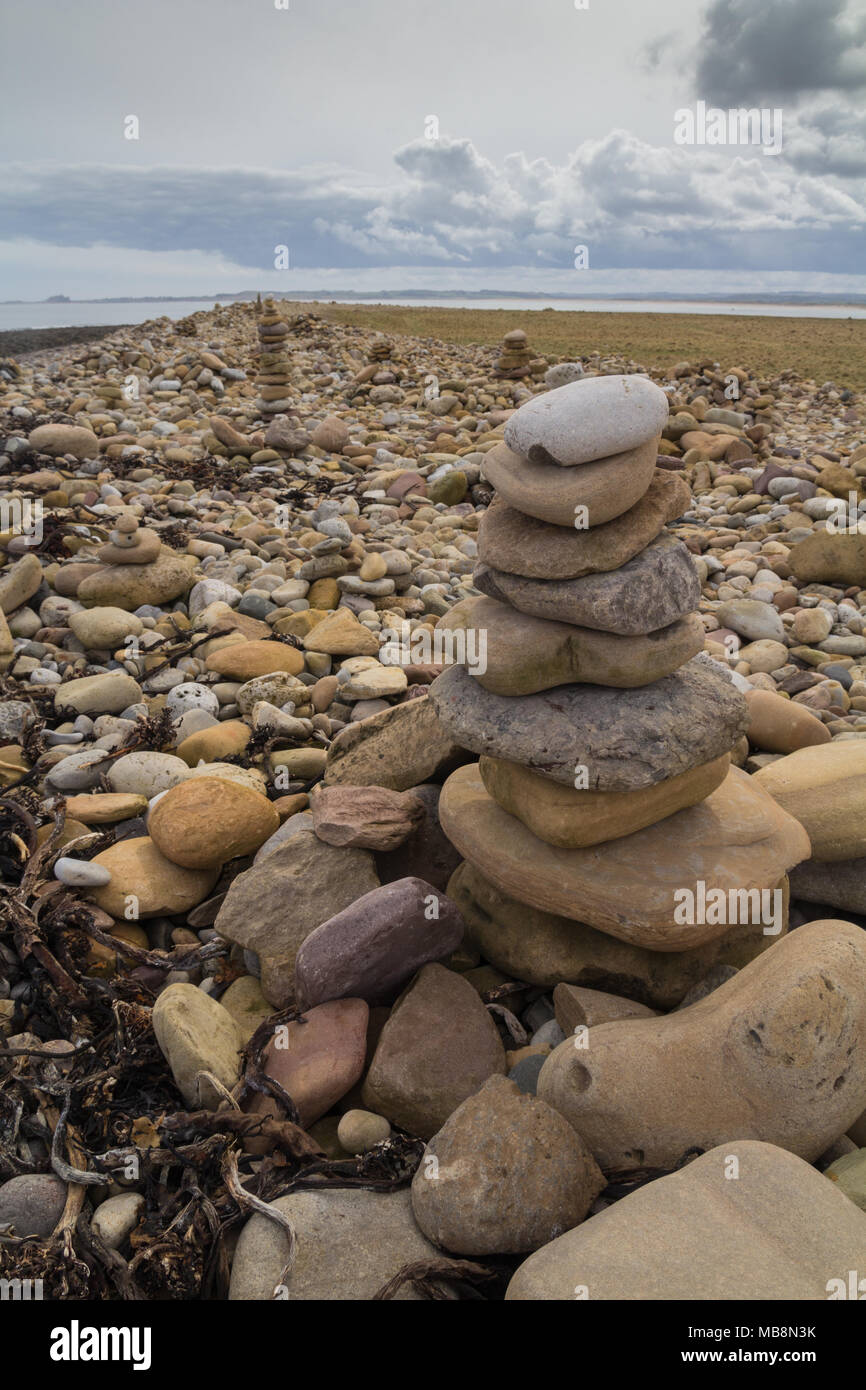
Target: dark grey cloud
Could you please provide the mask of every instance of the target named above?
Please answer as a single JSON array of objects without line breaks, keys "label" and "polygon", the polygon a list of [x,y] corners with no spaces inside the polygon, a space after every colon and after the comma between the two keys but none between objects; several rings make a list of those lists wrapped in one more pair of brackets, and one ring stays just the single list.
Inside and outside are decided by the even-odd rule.
[{"label": "dark grey cloud", "polygon": [[850,95],[866,84],[866,14],[861,0],[713,0],[707,11],[697,53],[695,73],[696,95],[717,106],[745,105],[761,107],[828,90]]}]

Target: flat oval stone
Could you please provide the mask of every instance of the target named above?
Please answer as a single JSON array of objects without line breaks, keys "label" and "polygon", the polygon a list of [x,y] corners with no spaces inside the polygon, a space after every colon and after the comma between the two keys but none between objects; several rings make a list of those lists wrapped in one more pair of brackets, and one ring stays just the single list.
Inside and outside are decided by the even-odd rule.
[{"label": "flat oval stone", "polygon": [[110,882],[105,886],[92,889],[91,894],[97,906],[123,922],[128,908],[134,907],[137,918],[174,915],[186,912],[205,899],[213,887],[219,872],[218,868],[193,870],[181,867],[166,859],[149,836],[120,841],[98,855],[90,863],[104,867],[110,873]]},{"label": "flat oval stone", "polygon": [[652,685],[622,692],[612,701],[608,688],[588,685],[565,686],[517,700],[489,693],[461,666],[451,666],[430,685],[428,697],[445,732],[462,748],[519,762],[553,780],[574,787],[577,766],[587,768],[587,788],[618,792],[653,785],[727,753],[747,727],[748,707],[726,674],[698,657]]},{"label": "flat oval stone", "polygon": [[169,789],[151,812],[148,823],[149,833],[161,852],[173,862],[192,869],[220,866],[233,858],[254,853],[279,827],[279,815],[267,798],[259,792],[237,782],[215,777],[192,776]]},{"label": "flat oval stone", "polygon": [[[579,920],[627,941],[656,950],[675,951],[701,945],[729,930],[728,914],[698,910],[702,882],[707,902],[713,893],[772,890],[786,871],[809,856],[809,840],[799,823],[785,813],[741,770],[732,766],[723,784],[701,803],[631,835],[585,849],[563,849],[548,845],[497,804],[485,789],[476,764],[455,771],[444,786],[439,806],[443,829],[462,854],[504,892],[546,910]],[[693,913],[678,912],[683,890],[692,892]],[[771,931],[775,920],[764,923]]]},{"label": "flat oval stone", "polygon": [[532,462],[511,451],[505,444],[498,444],[483,456],[482,473],[508,505],[531,516],[558,526],[585,529],[601,525],[623,514],[636,504],[648,489],[656,466],[656,446],[653,440],[638,447],[585,465],[578,469],[563,470],[550,463]]},{"label": "flat oval stone", "polygon": [[528,400],[508,419],[504,439],[511,450],[535,462],[571,467],[623,452],[656,438],[668,420],[669,401],[664,392],[647,377],[639,374],[586,377]]},{"label": "flat oval stone", "polygon": [[483,563],[475,568],[473,584],[485,594],[533,617],[624,635],[640,635],[664,628],[698,607],[701,595],[699,578],[689,551],[682,542],[665,533],[618,569],[571,580],[537,580],[490,568]]},{"label": "flat oval stone", "polygon": [[825,863],[847,859],[857,859],[866,854],[866,744],[857,739],[846,740],[825,746],[819,744],[790,753],[755,772],[755,782],[804,826],[812,843],[812,857]]}]

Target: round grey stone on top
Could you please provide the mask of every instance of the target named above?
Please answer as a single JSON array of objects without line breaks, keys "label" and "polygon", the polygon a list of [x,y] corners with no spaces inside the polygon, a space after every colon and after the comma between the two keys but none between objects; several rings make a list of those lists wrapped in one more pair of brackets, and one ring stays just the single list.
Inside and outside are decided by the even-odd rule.
[{"label": "round grey stone on top", "polygon": [[505,429],[505,442],[511,450],[534,462],[574,466],[632,449],[659,434],[668,420],[668,397],[647,377],[635,374],[584,378],[532,398],[509,419]]}]

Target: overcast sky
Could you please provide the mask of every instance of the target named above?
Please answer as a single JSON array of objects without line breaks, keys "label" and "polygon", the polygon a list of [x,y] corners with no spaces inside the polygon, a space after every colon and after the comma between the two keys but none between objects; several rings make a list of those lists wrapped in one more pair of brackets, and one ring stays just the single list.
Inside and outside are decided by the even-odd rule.
[{"label": "overcast sky", "polygon": [[[230,291],[248,288],[546,288],[579,294],[630,283],[658,288],[866,287],[866,0],[589,0],[585,10],[568,0],[287,0],[165,0],[41,0],[2,12],[3,112],[0,135],[0,298]],[[782,153],[767,156],[759,146],[680,144],[675,139],[675,111],[717,105],[781,110],[771,129]],[[576,245],[588,246],[590,271],[573,268]],[[274,269],[275,246],[289,247],[289,270]],[[130,115],[138,120],[139,139],[124,138]]]}]

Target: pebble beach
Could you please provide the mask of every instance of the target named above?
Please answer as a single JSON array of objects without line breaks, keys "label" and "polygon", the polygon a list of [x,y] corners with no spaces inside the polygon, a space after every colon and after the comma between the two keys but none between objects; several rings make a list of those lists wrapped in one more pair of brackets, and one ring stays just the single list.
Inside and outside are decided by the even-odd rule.
[{"label": "pebble beach", "polygon": [[42,1280],[48,1297],[96,1300],[822,1300],[866,1295],[866,391],[742,361],[542,352],[521,327],[491,346],[383,331],[263,298],[0,358],[0,1276]]}]

